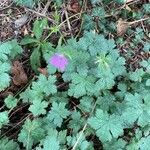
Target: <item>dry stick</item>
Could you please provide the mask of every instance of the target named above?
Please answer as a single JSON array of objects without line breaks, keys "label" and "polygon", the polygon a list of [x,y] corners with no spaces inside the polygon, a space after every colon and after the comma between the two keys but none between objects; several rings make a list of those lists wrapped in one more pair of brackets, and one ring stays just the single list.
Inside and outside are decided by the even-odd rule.
[{"label": "dry stick", "polygon": [[67,11],[65,9],[65,14],[68,27],[70,31],[71,36],[72,36],[73,38],[72,31],[69,19]]},{"label": "dry stick", "polygon": [[14,126],[10,129],[0,136],[0,139],[4,137],[5,135],[18,126],[24,121],[32,115],[31,113],[29,114],[27,114],[29,115],[16,124],[16,126]]},{"label": "dry stick", "polygon": [[125,7],[133,4],[139,1],[140,0],[135,0],[135,1],[123,4],[122,6],[116,9],[115,10],[116,13],[108,15],[105,16],[105,18],[113,16],[116,16],[118,14],[118,10],[124,9]]},{"label": "dry stick", "polygon": [[133,0],[129,2],[126,0],[125,5],[131,5],[140,1],[141,0]]},{"label": "dry stick", "polygon": [[126,22],[129,23],[129,25],[132,25],[136,23],[144,21],[150,19],[150,17],[146,17],[148,18],[139,19],[141,20],[137,20],[130,22]]},{"label": "dry stick", "polygon": [[138,2],[139,1],[141,0],[135,0],[131,2],[125,2],[125,4],[124,4],[120,7],[115,10],[121,9],[124,9],[125,7],[133,4]]},{"label": "dry stick", "polygon": [[[87,0],[84,0],[83,3],[83,5],[81,9],[79,18],[81,18],[81,17],[82,13],[86,11],[87,5]],[[80,35],[82,28],[83,24],[83,20],[81,19],[81,25],[79,31],[76,36],[75,38],[76,38]],[[85,5],[84,6],[84,4],[85,4]]]},{"label": "dry stick", "polygon": [[[88,124],[89,123],[86,123],[83,128],[82,131],[81,131],[79,136],[77,140],[72,149],[73,150],[75,150],[79,142],[82,137],[82,135],[83,135],[86,128]],[[95,109],[97,102],[98,101],[96,101],[91,112],[91,115],[89,116],[91,116]]]},{"label": "dry stick", "polygon": [[1,9],[0,10],[1,11],[2,11],[11,7],[13,3],[12,1],[10,4],[10,5],[7,6]]},{"label": "dry stick", "polygon": [[51,1],[48,1],[45,6],[43,10],[42,9],[42,14],[45,15],[51,3]]},{"label": "dry stick", "polygon": [[55,24],[56,24],[54,20],[53,19],[49,17],[44,14],[40,13],[28,8],[24,8],[27,10],[40,16],[43,17],[47,18],[49,21]]},{"label": "dry stick", "polygon": [[142,27],[144,32],[146,32],[143,22],[141,22]]},{"label": "dry stick", "polygon": [[[81,12],[79,13],[78,13],[67,18],[70,19],[83,13],[85,12]],[[68,21],[66,20],[64,20],[64,21],[60,23],[58,27],[60,27],[66,22]]]}]

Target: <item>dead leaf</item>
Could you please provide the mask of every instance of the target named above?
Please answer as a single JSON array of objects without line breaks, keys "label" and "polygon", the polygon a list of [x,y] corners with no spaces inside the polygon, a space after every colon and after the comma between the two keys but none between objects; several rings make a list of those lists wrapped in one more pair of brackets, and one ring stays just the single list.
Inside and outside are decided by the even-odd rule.
[{"label": "dead leaf", "polygon": [[129,27],[130,26],[129,22],[124,21],[121,19],[118,20],[117,29],[117,35],[120,36],[124,35]]},{"label": "dead leaf", "polygon": [[29,16],[25,15],[19,18],[20,19],[15,20],[14,25],[15,23],[15,28],[19,28],[24,25],[25,25],[26,21],[27,23],[28,17]]},{"label": "dead leaf", "polygon": [[9,0],[0,0],[0,9],[4,9],[3,8],[8,6]]},{"label": "dead leaf", "polygon": [[125,9],[128,10],[130,12],[133,10],[127,5],[126,4]]},{"label": "dead leaf", "polygon": [[18,86],[20,86],[27,83],[28,81],[27,75],[26,74],[23,68],[21,63],[18,61],[14,61],[13,64],[12,68],[12,72],[13,78],[12,79],[14,84]]},{"label": "dead leaf", "polygon": [[22,26],[24,27],[21,29],[21,32],[24,36],[29,34],[29,32],[26,26]]},{"label": "dead leaf", "polygon": [[78,0],[70,0],[68,7],[68,10],[74,13],[79,13],[81,11],[81,7]]},{"label": "dead leaf", "polygon": [[46,76],[48,75],[47,69],[45,68],[38,68],[38,71],[42,74]]},{"label": "dead leaf", "polygon": [[130,22],[123,21],[122,18],[119,19],[117,25],[117,35],[120,36],[124,35],[129,27],[134,25],[140,22],[145,21],[149,19],[150,19],[150,17],[146,17],[148,18],[145,18],[137,20]]},{"label": "dead leaf", "polygon": [[130,3],[134,1],[135,0],[125,0],[125,3]]}]

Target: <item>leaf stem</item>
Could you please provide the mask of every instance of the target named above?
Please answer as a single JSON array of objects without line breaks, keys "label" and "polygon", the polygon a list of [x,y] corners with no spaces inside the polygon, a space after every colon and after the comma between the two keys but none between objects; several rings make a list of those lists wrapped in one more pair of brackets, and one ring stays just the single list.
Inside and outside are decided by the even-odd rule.
[{"label": "leaf stem", "polygon": [[[77,146],[79,143],[79,142],[83,135],[85,130],[86,130],[88,123],[87,121],[82,130],[83,131],[81,131],[79,136],[77,140],[72,149],[73,150],[75,150]],[[90,116],[89,117],[92,115],[95,109],[97,102],[98,101],[96,101],[91,112]]]}]

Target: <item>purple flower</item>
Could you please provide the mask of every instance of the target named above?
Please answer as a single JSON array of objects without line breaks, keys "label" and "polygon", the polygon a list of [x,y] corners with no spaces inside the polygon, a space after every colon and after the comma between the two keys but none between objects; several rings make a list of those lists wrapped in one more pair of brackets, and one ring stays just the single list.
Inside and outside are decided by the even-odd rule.
[{"label": "purple flower", "polygon": [[50,64],[51,64],[62,71],[64,71],[67,64],[68,64],[68,60],[63,54],[59,54],[57,53],[53,55],[50,59]]}]

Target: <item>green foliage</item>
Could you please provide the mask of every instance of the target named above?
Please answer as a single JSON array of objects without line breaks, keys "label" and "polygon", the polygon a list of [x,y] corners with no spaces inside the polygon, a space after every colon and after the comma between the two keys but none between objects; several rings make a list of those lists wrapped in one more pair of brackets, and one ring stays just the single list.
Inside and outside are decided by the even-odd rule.
[{"label": "green foliage", "polygon": [[34,22],[33,31],[35,35],[36,39],[40,39],[42,37],[43,29],[46,28],[47,24],[47,19],[42,19],[44,20],[37,20]]},{"label": "green foliage", "polygon": [[32,68],[36,73],[37,71],[37,70],[41,65],[40,59],[41,57],[41,53],[39,49],[39,47],[38,47],[34,49],[30,57],[30,63]]},{"label": "green foliage", "polygon": [[45,137],[45,132],[43,128],[42,127],[42,123],[40,122],[41,121],[36,119],[32,121],[28,119],[27,119],[22,127],[22,129],[18,136],[18,141],[22,143],[23,143],[24,147],[26,147],[27,150],[30,149],[31,149],[32,145],[37,143],[42,139]]},{"label": "green foliage", "polygon": [[14,0],[14,2],[15,2],[19,5],[28,7],[32,8],[34,6],[34,2],[38,1],[36,0]]},{"label": "green foliage", "polygon": [[149,105],[150,99],[150,94],[147,93],[143,98],[143,96],[138,94],[138,93],[133,94],[135,95],[129,94],[127,94],[125,98],[126,103],[126,107],[127,107],[123,114],[123,116],[125,119],[125,123],[133,124],[137,119],[137,124],[140,126],[144,127],[148,123],[150,122],[149,117],[150,119],[150,114],[149,110],[150,104]]},{"label": "green foliage", "polygon": [[4,138],[0,140],[0,149],[3,150],[11,150],[9,149],[14,150],[19,150],[19,147],[17,143],[12,140],[7,139],[9,138],[4,137]]},{"label": "green foliage", "polygon": [[22,52],[22,49],[18,44],[16,40],[11,40],[13,41],[9,41],[4,43],[0,43],[0,67],[1,65],[0,72],[0,91],[2,91],[9,86],[11,79],[10,80],[10,75],[9,75],[11,67],[10,62],[10,60],[15,58],[16,56]]},{"label": "green foliage", "polygon": [[126,142],[124,140],[120,139],[117,140],[115,139],[110,142],[106,142],[104,145],[104,149],[107,150],[121,150],[125,148]]},{"label": "green foliage", "polygon": [[[71,16],[73,12],[67,9],[69,19],[65,20],[67,16],[59,15],[64,13],[62,5],[66,1],[56,0],[52,2],[47,11],[52,10],[51,16],[54,20],[54,24],[45,19],[38,19],[33,24],[33,32],[32,36],[27,36],[20,41],[20,46],[16,40],[0,43],[0,92],[4,91],[4,97],[11,88],[7,89],[11,81],[11,63],[17,56],[23,52],[22,47],[31,50],[30,60],[30,64],[35,73],[33,79],[29,81],[28,86],[22,87],[17,87],[17,92],[4,98],[2,93],[2,106],[0,109],[0,128],[2,136],[0,143],[0,150],[8,149],[45,150],[66,150],[70,149],[77,150],[92,150],[96,149],[117,150],[149,150],[150,136],[150,59],[144,59],[138,64],[138,68],[130,70],[130,66],[129,61],[140,46],[140,54],[146,54],[148,57],[149,49],[149,44],[147,38],[146,24],[148,21],[142,22],[144,28],[137,24],[138,28],[134,26],[122,37],[118,37],[116,33],[117,20],[122,17],[125,21],[138,18],[144,18],[145,14],[149,14],[148,5],[144,4],[138,13],[134,11],[134,5],[132,4],[127,7],[120,8],[125,5],[125,0],[115,0],[112,4],[112,0],[94,0],[88,1],[88,12],[81,11],[80,17],[82,21],[81,25],[82,37],[79,35],[75,38],[68,39],[64,34],[64,28],[69,22],[72,29],[72,23],[78,14]],[[57,53],[64,54],[68,60],[68,64],[63,72],[60,73],[49,61],[52,56]],[[13,117],[17,119],[18,115],[14,117],[14,112],[19,109],[25,103],[28,115],[19,125],[13,122]],[[15,140],[7,139],[5,131],[13,126],[20,128],[19,132]],[[27,7],[32,7],[36,1],[32,1],[14,0],[20,5]],[[54,45],[49,42],[55,36],[59,38],[58,43]],[[46,69],[47,75],[39,74],[38,69],[40,67]],[[46,1],[42,1],[42,8]],[[82,0],[79,4],[84,4]],[[20,110],[24,113],[24,108]],[[118,8],[114,10],[113,6]],[[135,50],[133,53],[132,48]]]},{"label": "green foliage", "polygon": [[10,44],[12,48],[11,47],[10,55],[13,60],[16,56],[17,56],[23,52],[23,50],[21,46],[17,44],[19,43],[15,40],[11,40],[13,41],[9,41]]},{"label": "green foliage", "polygon": [[36,100],[34,100],[32,105],[29,107],[29,111],[31,111],[34,116],[37,116],[42,114],[46,114],[46,110],[45,109],[48,105],[49,104],[45,101],[41,101],[38,99]]},{"label": "green foliage", "polygon": [[97,4],[103,1],[101,0],[91,0],[92,5],[93,4]]},{"label": "green foliage", "polygon": [[95,91],[94,84],[95,80],[96,79],[91,76],[86,76],[88,77],[77,75],[79,74],[75,73],[74,74],[73,73],[71,77],[72,79],[72,83],[70,85],[70,89],[68,90],[68,94],[71,96],[73,96],[77,98],[81,97],[82,96],[86,95],[86,93],[91,94],[89,93],[93,94]]},{"label": "green foliage", "polygon": [[150,9],[149,11],[150,5],[150,4],[144,4],[143,7],[146,14],[150,14]]},{"label": "green foliage", "polygon": [[8,60],[8,56],[6,55],[9,55],[11,51],[12,47],[13,46],[9,43],[11,42],[8,42],[4,43],[0,43],[0,59],[1,61],[5,61]]},{"label": "green foliage", "polygon": [[2,91],[9,86],[10,80],[11,80],[9,74],[8,74],[10,70],[10,64],[6,62],[2,63],[0,60],[0,67],[1,65],[0,72],[1,70],[0,75],[0,91]]},{"label": "green foliage", "polygon": [[136,71],[130,73],[129,76],[130,74],[130,79],[133,81],[141,82],[142,78],[142,77],[145,73],[142,68],[141,69],[137,69]]},{"label": "green foliage", "polygon": [[103,142],[107,141],[111,141],[113,138],[117,138],[123,134],[123,131],[122,120],[120,116],[113,114],[115,115],[110,115],[106,112],[101,111],[103,110],[97,109],[96,112],[95,116],[90,118],[88,122],[91,127],[96,130],[96,134]]},{"label": "green foliage", "polygon": [[145,52],[149,52],[150,50],[150,43],[146,42],[144,45],[144,48],[143,48]]},{"label": "green foliage", "polygon": [[54,102],[52,103],[52,107],[50,111],[49,112],[47,117],[49,121],[54,123],[56,126],[61,127],[63,120],[63,119],[67,118],[67,117],[70,113],[69,112],[65,107],[66,104],[62,102],[58,103]]},{"label": "green foliage", "polygon": [[[73,39],[68,40],[66,44],[61,46],[60,45],[54,49],[52,45],[48,43],[43,43],[39,45],[41,39],[27,38],[21,41],[21,45],[32,44],[36,44],[43,50],[41,51],[34,46],[35,51],[41,53],[40,57],[44,57],[47,63],[48,75],[39,74],[32,82],[25,91],[20,94],[19,99],[21,99],[23,103],[29,103],[29,110],[35,119],[27,119],[24,123],[22,129],[18,135],[18,141],[23,144],[24,147],[29,150],[36,146],[36,150],[59,149],[64,149],[73,148],[76,142],[78,142],[76,149],[79,150],[94,150],[92,141],[85,140],[95,133],[96,135],[102,143],[105,149],[131,149],[135,147],[140,148],[147,148],[146,146],[149,141],[148,134],[145,128],[150,124],[149,85],[149,59],[141,61],[141,68],[131,71],[126,70],[125,65],[125,59],[120,56],[115,44],[114,40],[108,40],[101,35],[99,35],[93,32],[85,32],[82,38],[77,41]],[[68,58],[69,63],[62,74],[62,79],[56,78],[56,71],[51,64],[48,63],[49,59],[56,51],[60,53],[64,53]],[[121,138],[124,134],[124,129],[128,128],[132,128],[135,124],[144,129],[145,137],[138,138],[138,146],[134,138],[130,142],[126,142]],[[8,110],[16,107],[18,99],[10,95],[4,101]],[[6,48],[2,62],[4,62],[1,68],[2,72],[7,72],[7,68],[10,63],[7,56],[12,51]],[[7,110],[0,113],[0,120],[1,128],[9,123],[8,114]],[[65,82],[65,87],[63,90],[59,90],[62,81]],[[88,124],[84,132],[82,134],[82,130],[85,125],[88,119]],[[33,56],[40,62],[38,57],[32,52]],[[95,105],[95,109],[93,110],[94,105]],[[99,43],[103,43],[100,46]]]},{"label": "green foliage", "polygon": [[33,32],[35,37],[26,36],[26,37],[21,40],[20,44],[23,45],[30,45],[33,49],[32,53],[30,57],[30,63],[33,70],[37,73],[39,72],[37,71],[39,67],[41,67],[42,50],[45,49],[45,45],[46,45],[46,49],[48,49],[49,43],[45,42],[42,38],[43,33],[46,28],[48,25],[47,19],[42,19],[40,20],[36,20],[34,23],[33,28]]},{"label": "green foliage", "polygon": [[63,4],[63,0],[54,0],[54,3],[57,4],[55,5],[59,7]]},{"label": "green foliage", "polygon": [[150,57],[147,61],[145,60],[144,60],[140,63],[142,67],[143,66],[145,68],[147,73],[150,73]]},{"label": "green foliage", "polygon": [[[93,148],[92,149],[92,145],[90,145],[91,143],[86,140],[84,135],[83,134],[80,138],[80,140],[77,147],[77,150],[92,150]],[[70,137],[72,136],[68,136],[67,139],[68,145],[73,146],[75,145],[75,143],[79,137],[81,133],[80,131],[76,136]]]},{"label": "green foliage", "polygon": [[2,128],[2,126],[8,124],[9,123],[8,112],[6,111],[2,111],[4,112],[0,112],[0,128]]},{"label": "green foliage", "polygon": [[32,103],[35,99],[35,102],[39,100],[41,100],[42,101],[44,97],[44,96],[48,96],[52,94],[55,94],[57,92],[57,88],[55,84],[56,80],[56,77],[52,75],[50,75],[47,79],[47,77],[41,74],[40,74],[37,81],[32,82],[32,84],[31,88],[27,88],[25,92],[23,93],[21,93],[21,98],[22,98],[24,102],[28,102]]},{"label": "green foliage", "polygon": [[77,134],[80,128],[84,125],[85,119],[83,118],[82,117],[79,111],[75,111],[71,113],[71,117],[72,121],[71,119],[69,123],[69,129],[70,127],[73,131],[73,133]]},{"label": "green foliage", "polygon": [[49,136],[47,136],[44,141],[43,144],[43,148],[40,150],[44,149],[43,150],[53,149],[58,150],[60,149],[59,142],[57,139],[57,136],[53,135]]},{"label": "green foliage", "polygon": [[6,106],[6,107],[10,109],[16,107],[17,105],[17,99],[15,98],[11,95],[10,94],[7,98],[6,97],[4,101]]}]

